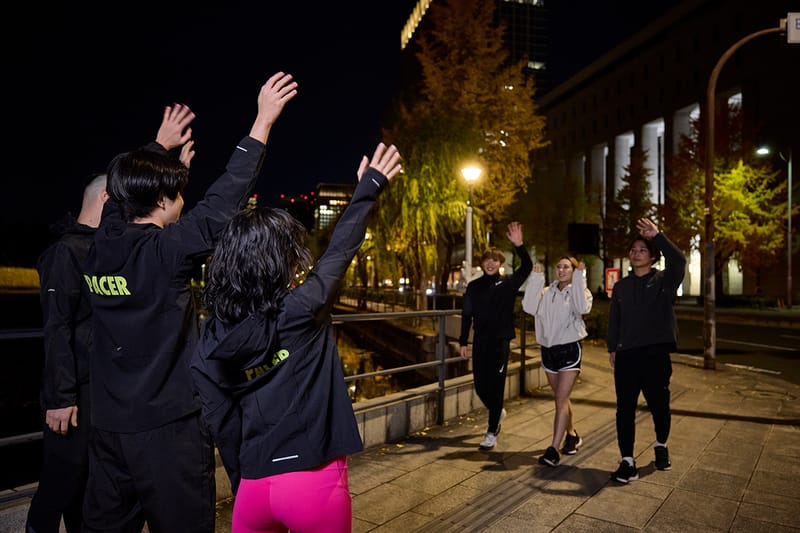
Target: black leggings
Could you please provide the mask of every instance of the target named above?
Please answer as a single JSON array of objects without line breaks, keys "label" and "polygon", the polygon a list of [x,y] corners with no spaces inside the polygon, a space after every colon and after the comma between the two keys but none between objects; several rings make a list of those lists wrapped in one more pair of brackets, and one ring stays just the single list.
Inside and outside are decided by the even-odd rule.
[{"label": "black leggings", "polygon": [[653,419],[657,442],[666,443],[669,436],[671,424],[669,383],[672,371],[670,353],[661,347],[645,347],[629,350],[616,352],[614,370],[615,386],[617,403],[616,422],[618,445],[622,457],[633,457],[635,437],[635,416],[640,390],[644,396]]},{"label": "black leggings", "polygon": [[504,390],[510,346],[510,341],[502,339],[474,339],[472,360],[473,366],[473,378],[476,393],[484,405],[489,411],[489,418],[487,431],[496,433],[503,407],[504,397]]}]

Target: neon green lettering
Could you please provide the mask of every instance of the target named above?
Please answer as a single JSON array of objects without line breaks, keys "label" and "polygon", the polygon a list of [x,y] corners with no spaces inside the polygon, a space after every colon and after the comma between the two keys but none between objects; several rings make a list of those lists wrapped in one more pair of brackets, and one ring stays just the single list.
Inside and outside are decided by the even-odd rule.
[{"label": "neon green lettering", "polygon": [[90,291],[90,292],[94,292],[92,285],[91,279],[88,275],[84,274],[84,278],[87,284]]},{"label": "neon green lettering", "polygon": [[119,295],[131,295],[127,288],[127,281],[124,277],[120,276],[115,276],[114,278]]},{"label": "neon green lettering", "polygon": [[96,294],[100,294],[101,292],[100,288],[98,286],[97,278],[96,276],[92,276],[92,282],[93,292]]}]

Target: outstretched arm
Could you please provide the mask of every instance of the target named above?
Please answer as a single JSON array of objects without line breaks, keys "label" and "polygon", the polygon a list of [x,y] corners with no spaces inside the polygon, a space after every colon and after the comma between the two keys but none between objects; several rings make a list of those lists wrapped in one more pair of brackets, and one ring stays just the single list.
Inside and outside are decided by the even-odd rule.
[{"label": "outstretched arm", "polygon": [[261,88],[258,98],[258,113],[250,131],[249,136],[265,144],[272,126],[280,115],[285,104],[296,96],[298,84],[293,79],[291,75],[279,72],[270,77]]}]

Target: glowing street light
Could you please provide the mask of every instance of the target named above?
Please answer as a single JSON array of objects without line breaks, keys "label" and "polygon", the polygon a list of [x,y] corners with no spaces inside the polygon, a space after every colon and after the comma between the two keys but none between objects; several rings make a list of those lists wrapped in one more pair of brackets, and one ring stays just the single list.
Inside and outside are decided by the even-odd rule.
[{"label": "glowing street light", "polygon": [[468,166],[461,169],[461,173],[468,185],[468,198],[466,210],[465,251],[465,274],[467,284],[472,279],[472,263],[473,259],[472,252],[472,196],[473,184],[480,176],[482,172],[482,168],[475,166]]}]

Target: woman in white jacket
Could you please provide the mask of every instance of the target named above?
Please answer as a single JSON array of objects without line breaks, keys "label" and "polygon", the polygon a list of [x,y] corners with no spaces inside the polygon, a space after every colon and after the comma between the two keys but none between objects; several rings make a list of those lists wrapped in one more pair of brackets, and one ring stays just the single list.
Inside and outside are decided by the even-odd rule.
[{"label": "woman in white jacket", "polygon": [[556,266],[556,280],[546,287],[542,265],[536,264],[527,282],[522,304],[524,311],[534,316],[536,338],[541,347],[542,365],[554,394],[556,408],[554,418],[554,428],[552,444],[539,459],[539,463],[553,467],[558,466],[560,459],[558,449],[563,438],[564,444],[561,453],[574,455],[583,442],[574,427],[570,399],[570,395],[581,368],[582,347],[580,341],[588,335],[582,315],[591,312],[593,298],[591,292],[587,289],[584,274],[585,264],[572,257],[560,257]]}]

